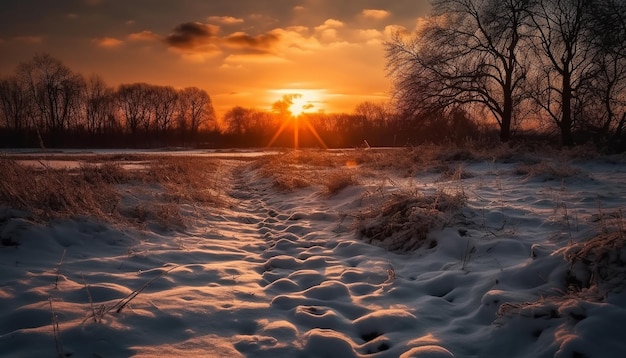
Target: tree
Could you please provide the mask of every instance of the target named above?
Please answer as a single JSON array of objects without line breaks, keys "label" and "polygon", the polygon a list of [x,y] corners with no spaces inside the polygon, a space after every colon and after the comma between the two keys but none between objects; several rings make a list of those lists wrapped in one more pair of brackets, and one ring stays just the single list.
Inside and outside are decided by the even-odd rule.
[{"label": "tree", "polygon": [[153,96],[151,106],[153,107],[154,119],[155,125],[160,132],[164,141],[167,141],[167,133],[172,126],[176,111],[178,108],[178,93],[172,86],[152,86],[152,92]]},{"label": "tree", "polygon": [[8,128],[16,132],[20,132],[27,124],[31,102],[24,84],[18,80],[17,76],[9,76],[0,79],[0,112]]},{"label": "tree", "polygon": [[394,83],[394,96],[404,111],[413,116],[430,114],[447,108],[453,110],[458,108],[476,106],[489,111],[500,127],[500,138],[504,143],[511,138],[511,129],[516,109],[524,98],[522,87],[527,71],[520,59],[524,56],[525,47],[521,46],[526,37],[525,26],[530,2],[526,0],[433,0],[433,13],[421,25],[417,32],[411,35],[397,33],[386,45],[388,72]]},{"label": "tree", "polygon": [[618,0],[597,0],[591,5],[590,14],[586,20],[592,33],[590,37],[592,44],[598,52],[597,60],[593,62],[595,75],[584,87],[585,95],[591,98],[591,104],[587,113],[590,119],[589,127],[593,128],[604,141],[616,141],[622,136],[626,125],[626,2]]},{"label": "tree", "polygon": [[47,54],[38,54],[30,61],[19,65],[17,69],[17,75],[25,85],[35,105],[39,119],[38,129],[45,127],[50,135],[54,146],[60,144],[63,132],[75,118],[79,118],[81,95],[84,82],[82,76],[74,73],[59,60]]},{"label": "tree", "polygon": [[137,138],[139,129],[141,124],[150,123],[149,95],[148,91],[149,85],[143,83],[121,84],[117,90],[116,101],[124,117],[126,126],[132,137],[135,145],[137,144]]},{"label": "tree", "polygon": [[228,133],[239,135],[246,133],[251,115],[254,112],[250,109],[239,106],[235,106],[224,114],[225,130]]},{"label": "tree", "polygon": [[592,0],[543,0],[536,1],[530,12],[530,17],[534,27],[534,47],[539,65],[535,69],[535,89],[532,93],[536,103],[553,121],[560,130],[562,145],[569,146],[574,145],[573,128],[582,120],[581,116],[575,116],[574,110],[577,106],[576,101],[581,100],[580,92],[586,81],[595,76],[593,62],[597,59],[597,52],[592,43],[590,36],[589,28],[585,27],[587,16],[591,8]]},{"label": "tree", "polygon": [[185,132],[189,131],[192,142],[196,140],[197,134],[201,127],[206,126],[214,125],[216,119],[214,109],[210,97],[207,92],[196,87],[187,87],[179,92],[179,105],[178,126],[185,137]]},{"label": "tree", "polygon": [[110,118],[114,112],[113,101],[113,89],[107,86],[104,80],[99,75],[91,75],[86,81],[84,98],[85,102],[85,119],[88,133],[92,135],[102,134],[107,126]]}]

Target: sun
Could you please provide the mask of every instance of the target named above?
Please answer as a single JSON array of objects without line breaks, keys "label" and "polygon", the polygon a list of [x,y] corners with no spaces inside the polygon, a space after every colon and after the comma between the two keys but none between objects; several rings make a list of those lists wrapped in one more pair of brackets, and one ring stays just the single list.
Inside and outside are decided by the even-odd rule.
[{"label": "sun", "polygon": [[307,111],[315,107],[313,103],[309,100],[300,94],[297,94],[291,99],[292,103],[289,108],[289,110],[293,116],[297,117],[301,115]]},{"label": "sun", "polygon": [[272,90],[271,89],[272,97],[276,95],[283,99],[288,97],[291,103],[287,109],[291,114],[292,116],[297,117],[306,113],[319,112],[325,110],[324,106],[325,90],[319,89],[307,89],[285,88],[284,89]]},{"label": "sun", "polygon": [[294,149],[299,149],[299,137],[301,128],[309,132],[317,141],[322,148],[328,148],[320,136],[307,117],[302,115],[308,111],[315,109],[323,112],[323,108],[318,109],[316,105],[322,103],[320,93],[320,91],[312,90],[306,90],[294,91],[285,89],[274,91],[282,94],[282,98],[272,105],[273,111],[283,117],[282,123],[270,141],[267,146],[271,147],[281,134],[288,128],[292,128],[294,137]]}]

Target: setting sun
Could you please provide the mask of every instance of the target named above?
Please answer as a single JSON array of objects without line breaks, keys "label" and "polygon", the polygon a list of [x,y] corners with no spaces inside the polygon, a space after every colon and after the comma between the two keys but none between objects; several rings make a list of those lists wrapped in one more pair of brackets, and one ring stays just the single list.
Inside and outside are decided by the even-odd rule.
[{"label": "setting sun", "polygon": [[271,91],[272,95],[273,96],[277,95],[282,98],[289,95],[291,103],[288,109],[291,114],[295,117],[302,115],[304,113],[321,112],[325,111],[324,90],[314,89],[282,89]]},{"label": "setting sun", "polygon": [[310,109],[314,107],[314,105],[310,103],[307,99],[304,98],[300,95],[298,95],[293,97],[292,103],[289,109],[293,116],[299,116],[303,113],[308,109]]}]

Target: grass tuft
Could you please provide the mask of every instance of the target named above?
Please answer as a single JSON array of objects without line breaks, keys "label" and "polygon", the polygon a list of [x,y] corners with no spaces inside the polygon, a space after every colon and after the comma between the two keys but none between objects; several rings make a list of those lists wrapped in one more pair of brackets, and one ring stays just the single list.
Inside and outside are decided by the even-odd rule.
[{"label": "grass tuft", "polygon": [[425,195],[414,193],[399,193],[388,196],[386,201],[379,206],[373,207],[368,211],[361,214],[358,224],[358,234],[369,243],[384,247],[390,251],[407,252],[413,251],[422,247],[436,247],[436,241],[428,239],[428,235],[432,229],[443,226],[447,219],[465,205],[466,199],[461,193],[453,195],[440,191],[433,195]]},{"label": "grass tuft", "polygon": [[329,173],[324,179],[323,185],[324,187],[324,194],[329,195],[335,195],[347,187],[355,185],[359,183],[354,171],[348,170],[338,170]]},{"label": "grass tuft", "polygon": [[567,164],[559,163],[555,163],[547,161],[542,161],[537,163],[526,163],[518,165],[514,170],[513,174],[522,176],[526,176],[529,178],[539,177],[546,181],[563,179],[577,176],[583,173],[580,170]]}]

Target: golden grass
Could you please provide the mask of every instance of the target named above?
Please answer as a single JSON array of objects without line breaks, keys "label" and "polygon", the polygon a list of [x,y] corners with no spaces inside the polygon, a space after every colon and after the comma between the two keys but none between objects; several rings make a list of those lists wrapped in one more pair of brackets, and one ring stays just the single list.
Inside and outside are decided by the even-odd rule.
[{"label": "golden grass", "polygon": [[[184,226],[184,221],[178,210],[178,205],[185,203],[221,205],[224,200],[225,180],[218,161],[209,158],[172,156],[170,157],[150,157],[145,169],[125,170],[119,162],[113,162],[91,157],[90,163],[84,163],[75,169],[35,168],[5,157],[0,157],[0,205],[29,212],[34,219],[45,221],[56,218],[68,218],[82,216],[92,217],[111,222],[121,222],[142,223],[154,221],[168,228],[176,228]],[[152,191],[131,207],[124,207],[122,200],[129,186],[150,187]]]},{"label": "golden grass", "polygon": [[260,159],[251,164],[254,168],[258,169],[261,176],[271,179],[274,187],[283,191],[290,191],[315,186],[321,186],[324,194],[333,195],[350,185],[354,185],[358,183],[354,169],[350,167],[342,153],[316,150],[299,150],[277,155],[268,156]]},{"label": "golden grass", "polygon": [[524,163],[519,165],[514,169],[513,174],[522,176],[526,176],[529,178],[541,177],[545,180],[555,180],[578,176],[582,174],[582,171],[565,163],[555,162],[543,160],[537,163]]},{"label": "golden grass", "polygon": [[436,241],[429,239],[428,235],[433,228],[441,227],[453,215],[465,205],[466,199],[461,193],[453,195],[440,191],[432,195],[424,195],[420,193],[403,191],[389,196],[379,205],[371,207],[368,211],[364,212],[359,216],[357,225],[359,234],[368,242],[385,248],[392,251],[406,252],[413,251],[422,247],[436,247]]},{"label": "golden grass", "polygon": [[357,185],[359,182],[354,171],[347,169],[337,170],[331,172],[324,177],[323,182],[324,190],[324,194],[329,195],[333,195],[337,194],[344,189],[350,186]]},{"label": "golden grass", "polygon": [[29,211],[36,217],[44,219],[81,215],[108,218],[115,213],[120,201],[120,195],[110,184],[109,180],[113,180],[112,176],[104,176],[102,171],[98,170],[93,171],[88,167],[80,167],[75,174],[65,170],[48,169],[40,170],[18,164],[15,160],[0,158],[0,204],[14,208]]}]

